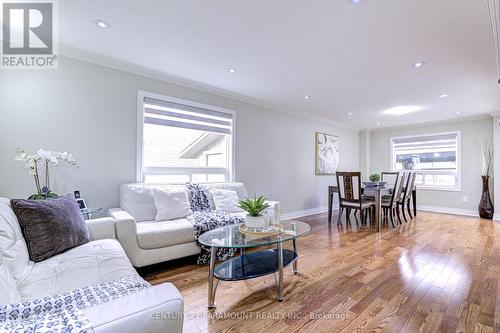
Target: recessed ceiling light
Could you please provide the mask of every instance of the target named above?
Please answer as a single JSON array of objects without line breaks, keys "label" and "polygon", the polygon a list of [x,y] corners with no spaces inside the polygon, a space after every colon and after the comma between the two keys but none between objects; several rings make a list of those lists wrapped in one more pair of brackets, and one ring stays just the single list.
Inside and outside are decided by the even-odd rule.
[{"label": "recessed ceiling light", "polygon": [[447,94],[442,94],[438,97],[443,98],[449,97],[449,95]]},{"label": "recessed ceiling light", "polygon": [[456,114],[459,115],[460,113],[460,111],[457,111]]},{"label": "recessed ceiling light", "polygon": [[364,0],[350,0],[351,3],[356,5],[360,4],[364,2]]},{"label": "recessed ceiling light", "polygon": [[237,71],[237,69],[235,68],[230,68],[229,67],[228,72],[232,73],[236,73]]},{"label": "recessed ceiling light", "polygon": [[417,68],[424,66],[426,63],[422,61],[418,62],[415,63],[411,65],[414,67]]},{"label": "recessed ceiling light", "polygon": [[97,19],[94,21],[97,26],[101,28],[109,28],[111,25],[107,22],[103,20],[99,19]]},{"label": "recessed ceiling light", "polygon": [[399,106],[388,109],[383,112],[384,114],[397,115],[401,115],[408,114],[410,113],[419,111],[423,109],[423,107],[418,105],[410,105],[408,106]]},{"label": "recessed ceiling light", "polygon": [[353,113],[352,112],[348,112],[348,115],[351,116],[352,116]]},{"label": "recessed ceiling light", "polygon": [[377,122],[376,125],[379,126],[380,126],[380,122]]},{"label": "recessed ceiling light", "polygon": [[310,98],[311,97],[307,95],[303,97],[305,98],[303,99],[309,100]]}]

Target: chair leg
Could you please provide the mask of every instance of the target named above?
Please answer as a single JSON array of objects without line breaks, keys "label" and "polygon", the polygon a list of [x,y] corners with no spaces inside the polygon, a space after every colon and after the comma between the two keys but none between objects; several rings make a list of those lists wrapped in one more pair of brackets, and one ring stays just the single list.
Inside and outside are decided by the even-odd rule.
[{"label": "chair leg", "polygon": [[390,220],[393,228],[394,226],[395,228],[394,219],[394,212],[393,207],[390,207],[389,209],[390,215]]},{"label": "chair leg", "polygon": [[403,202],[401,205],[401,208],[404,220],[406,221],[404,222],[408,222],[405,212],[405,206]]},{"label": "chair leg", "polygon": [[398,220],[399,224],[402,225],[402,222],[400,214],[400,211],[399,202],[396,206],[396,213]]},{"label": "chair leg", "polygon": [[409,213],[410,219],[414,219],[413,218],[411,211],[412,211],[411,206],[411,202],[412,201],[408,200],[407,205],[408,215]]},{"label": "chair leg", "polygon": [[344,208],[341,206],[339,209],[339,213],[338,220],[337,224],[340,225],[341,223],[341,219]]},{"label": "chair leg", "polygon": [[363,209],[361,209],[359,210],[360,214],[360,219],[362,226],[364,223],[364,213]]}]

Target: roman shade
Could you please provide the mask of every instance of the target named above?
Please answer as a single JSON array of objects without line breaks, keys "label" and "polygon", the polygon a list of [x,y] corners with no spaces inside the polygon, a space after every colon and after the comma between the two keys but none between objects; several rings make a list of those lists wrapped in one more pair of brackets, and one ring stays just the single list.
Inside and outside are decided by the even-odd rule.
[{"label": "roman shade", "polygon": [[200,107],[146,97],[144,99],[144,123],[165,126],[171,126],[198,130],[224,134],[231,134],[232,128],[233,114],[211,110]]}]

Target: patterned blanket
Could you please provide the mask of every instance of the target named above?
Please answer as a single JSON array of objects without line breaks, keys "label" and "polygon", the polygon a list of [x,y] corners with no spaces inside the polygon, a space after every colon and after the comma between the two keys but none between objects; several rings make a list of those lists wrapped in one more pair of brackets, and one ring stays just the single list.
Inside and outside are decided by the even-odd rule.
[{"label": "patterned blanket", "polygon": [[[210,260],[210,247],[200,244],[198,241],[199,236],[208,231],[230,224],[244,223],[244,218],[232,214],[227,212],[217,211],[211,211],[208,198],[202,188],[196,184],[186,184],[189,195],[191,208],[194,213],[190,216],[187,217],[193,225],[195,233],[195,239],[197,243],[201,248],[201,252],[197,260],[197,264],[207,264]],[[216,260],[221,261],[226,260],[235,255],[237,249],[222,248],[218,248],[216,254]]]},{"label": "patterned blanket", "polygon": [[[192,215],[187,217],[193,225],[195,233],[195,239],[197,243],[201,248],[201,252],[197,260],[198,265],[209,263],[211,254],[210,250],[211,248],[200,243],[198,241],[199,236],[206,232],[217,228],[223,226],[231,224],[236,224],[244,222],[244,219],[238,216],[233,215],[227,212],[215,211],[209,212],[196,212]],[[216,260],[223,261],[235,255],[237,249],[229,248],[217,248],[216,256]]]},{"label": "patterned blanket", "polygon": [[82,310],[86,308],[110,301],[139,291],[150,287],[151,285],[138,276],[134,275],[116,280],[108,283],[104,283],[77,289],[60,294],[14,304],[4,305],[0,305],[0,332],[31,332],[35,333],[62,332],[77,332],[82,333],[93,332],[92,324],[85,316]]}]

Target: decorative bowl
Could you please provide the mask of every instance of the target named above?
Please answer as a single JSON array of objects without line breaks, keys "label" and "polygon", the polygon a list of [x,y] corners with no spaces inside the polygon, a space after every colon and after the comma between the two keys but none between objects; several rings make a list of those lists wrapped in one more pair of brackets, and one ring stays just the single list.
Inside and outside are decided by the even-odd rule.
[{"label": "decorative bowl", "polygon": [[373,181],[365,181],[363,182],[362,182],[365,186],[369,188],[372,187],[380,186],[384,186],[387,182],[383,181],[371,182]]}]

